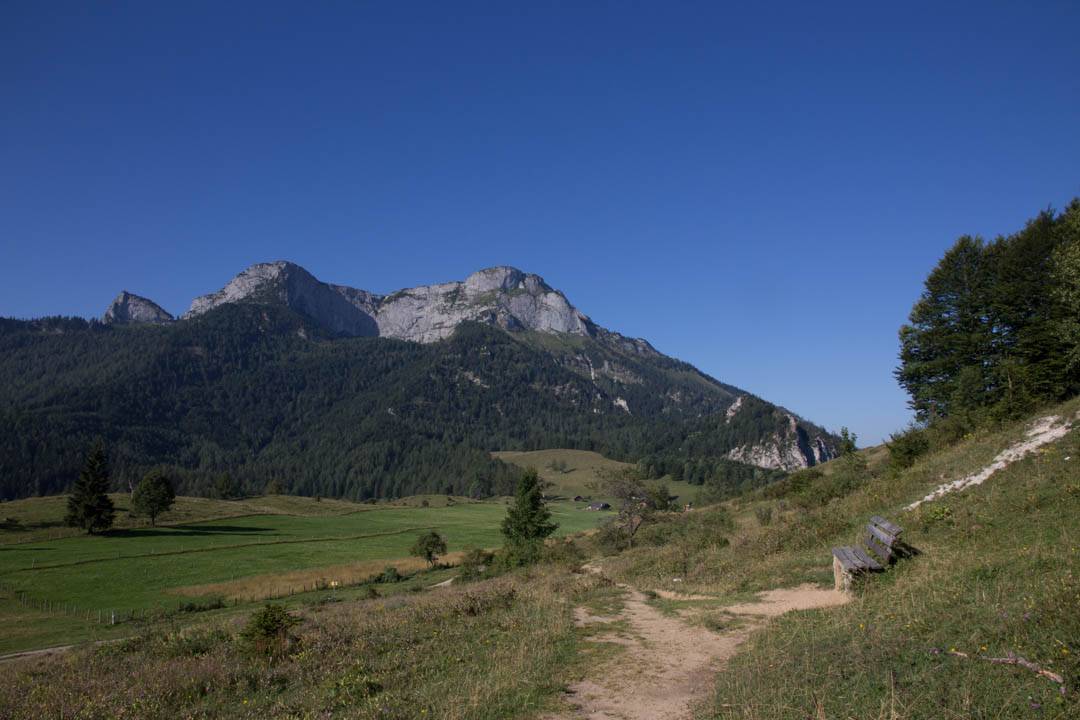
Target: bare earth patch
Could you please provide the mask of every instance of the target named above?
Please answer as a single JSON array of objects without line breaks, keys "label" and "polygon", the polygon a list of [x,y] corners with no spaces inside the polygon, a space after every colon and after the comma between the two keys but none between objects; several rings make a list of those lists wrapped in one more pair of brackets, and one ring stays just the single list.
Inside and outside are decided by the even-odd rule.
[{"label": "bare earth patch", "polygon": [[932,501],[950,493],[960,491],[983,483],[993,474],[1041,447],[1063,437],[1071,430],[1073,418],[1062,419],[1054,414],[1038,419],[1025,434],[1026,439],[1007,448],[994,458],[992,463],[978,472],[942,485],[923,498],[908,505],[905,510],[913,510],[923,503]]},{"label": "bare earth patch", "polygon": [[596,622],[626,621],[628,630],[615,638],[597,638],[626,646],[616,658],[592,669],[589,677],[570,686],[568,699],[573,708],[571,712],[551,718],[601,720],[651,720],[689,718],[694,704],[706,698],[713,685],[714,676],[752,632],[762,627],[768,619],[788,611],[834,606],[847,602],[849,598],[844,594],[810,585],[762,593],[759,601],[724,607],[724,611],[745,616],[750,622],[721,634],[664,614],[648,604],[646,596],[630,587],[623,610],[615,617],[595,617],[584,611],[575,612],[575,620],[580,626]]}]

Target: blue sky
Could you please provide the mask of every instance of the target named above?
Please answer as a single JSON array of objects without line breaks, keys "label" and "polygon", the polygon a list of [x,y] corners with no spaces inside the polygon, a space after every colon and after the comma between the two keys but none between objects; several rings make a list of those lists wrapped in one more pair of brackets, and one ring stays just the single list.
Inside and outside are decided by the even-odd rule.
[{"label": "blue sky", "polygon": [[659,349],[834,429],[847,424],[866,442],[877,441],[907,421],[905,397],[895,384],[896,333],[939,255],[963,232],[991,236],[1013,231],[1039,210],[1080,195],[1080,5],[1074,2],[946,3],[657,3],[55,3],[4,3],[0,16],[0,316],[98,315],[121,288],[149,296],[176,314],[252,262],[291,258],[326,280],[378,291],[459,278],[485,265],[508,264],[539,273],[603,326],[651,340]]}]

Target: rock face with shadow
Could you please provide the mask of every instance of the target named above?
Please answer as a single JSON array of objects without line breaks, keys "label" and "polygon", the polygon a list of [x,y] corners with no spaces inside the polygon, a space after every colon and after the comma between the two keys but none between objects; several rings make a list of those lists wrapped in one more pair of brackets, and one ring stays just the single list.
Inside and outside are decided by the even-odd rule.
[{"label": "rock face with shadow", "polygon": [[174,317],[154,302],[146,298],[124,290],[116,297],[106,310],[102,320],[107,324],[167,324],[174,321]]},{"label": "rock face with shadow", "polygon": [[526,330],[594,337],[600,330],[560,292],[549,286],[540,276],[504,266],[483,269],[460,281],[414,287],[382,295],[351,287],[324,283],[296,264],[284,261],[254,264],[236,276],[220,290],[194,299],[184,319],[195,317],[226,303],[274,302],[283,304],[307,316],[331,331],[348,336],[378,336],[427,343],[445,339],[463,322],[471,321],[494,325],[509,331]]}]

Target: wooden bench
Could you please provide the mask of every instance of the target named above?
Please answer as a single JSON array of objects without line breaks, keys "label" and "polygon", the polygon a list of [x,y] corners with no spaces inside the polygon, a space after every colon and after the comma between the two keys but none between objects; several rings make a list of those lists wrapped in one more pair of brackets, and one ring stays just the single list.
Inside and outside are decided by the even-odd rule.
[{"label": "wooden bench", "polygon": [[867,527],[867,533],[861,546],[836,547],[832,549],[833,558],[834,584],[836,590],[849,591],[854,577],[870,572],[880,572],[894,561],[900,552],[902,528],[879,516],[872,516]]}]

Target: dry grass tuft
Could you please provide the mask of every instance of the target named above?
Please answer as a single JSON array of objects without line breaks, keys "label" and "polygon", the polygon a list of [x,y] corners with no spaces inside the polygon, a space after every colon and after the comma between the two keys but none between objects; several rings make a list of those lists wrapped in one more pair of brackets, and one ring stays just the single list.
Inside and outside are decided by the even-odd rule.
[{"label": "dry grass tuft", "polygon": [[[297,593],[330,587],[354,585],[369,581],[382,573],[385,568],[392,566],[403,576],[428,568],[427,562],[420,558],[404,558],[392,560],[371,560],[333,566],[279,573],[257,575],[226,582],[186,586],[170,590],[171,593],[192,597],[214,596],[237,601],[255,601],[283,597]],[[464,552],[454,552],[440,558],[441,563],[451,565],[459,564]]]}]

